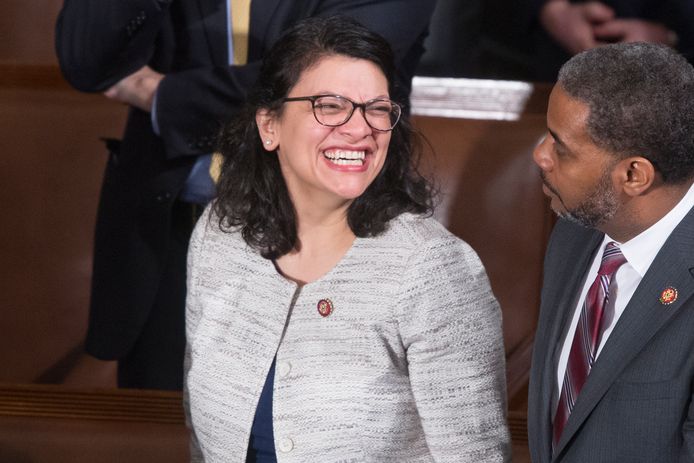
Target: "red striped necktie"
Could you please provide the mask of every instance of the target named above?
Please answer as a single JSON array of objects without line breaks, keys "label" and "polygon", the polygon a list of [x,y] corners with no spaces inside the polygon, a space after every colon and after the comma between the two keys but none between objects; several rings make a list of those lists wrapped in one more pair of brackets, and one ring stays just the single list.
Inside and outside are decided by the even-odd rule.
[{"label": "red striped necktie", "polygon": [[604,329],[601,325],[603,314],[609,300],[609,287],[612,279],[617,270],[626,261],[616,242],[610,242],[605,247],[598,274],[589,289],[582,307],[578,323],[571,346],[562,388],[553,424],[553,449],[557,445],[569,416],[573,410],[577,398],[587,378],[596,357],[597,351]]}]

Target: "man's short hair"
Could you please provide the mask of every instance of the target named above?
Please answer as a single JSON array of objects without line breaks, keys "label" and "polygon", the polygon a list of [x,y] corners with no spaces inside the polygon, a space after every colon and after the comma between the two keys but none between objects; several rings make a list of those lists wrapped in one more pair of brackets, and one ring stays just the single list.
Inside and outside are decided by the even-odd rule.
[{"label": "man's short hair", "polygon": [[587,104],[590,111],[587,123],[587,130],[594,143],[620,157],[643,156],[650,160],[667,183],[679,183],[694,177],[694,68],[679,54],[667,46],[647,43],[625,43],[602,46],[578,54],[565,63],[559,72],[558,83],[569,96]]}]

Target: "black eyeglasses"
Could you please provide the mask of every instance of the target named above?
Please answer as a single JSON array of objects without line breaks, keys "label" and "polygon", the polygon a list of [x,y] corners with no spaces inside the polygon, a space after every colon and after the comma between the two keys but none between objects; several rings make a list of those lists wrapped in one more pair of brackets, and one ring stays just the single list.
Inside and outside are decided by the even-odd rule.
[{"label": "black eyeglasses", "polygon": [[378,131],[390,131],[395,127],[401,116],[401,106],[387,98],[378,98],[361,103],[357,103],[345,97],[337,95],[316,95],[311,96],[284,98],[282,102],[311,101],[314,116],[317,122],[324,126],[335,127],[340,126],[348,122],[357,107],[361,110],[365,120],[370,127]]}]

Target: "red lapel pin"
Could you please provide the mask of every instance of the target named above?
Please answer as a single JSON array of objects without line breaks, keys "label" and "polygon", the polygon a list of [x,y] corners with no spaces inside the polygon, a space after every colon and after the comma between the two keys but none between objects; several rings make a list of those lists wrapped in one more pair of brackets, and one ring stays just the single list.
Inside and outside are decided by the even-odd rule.
[{"label": "red lapel pin", "polygon": [[326,317],[330,315],[333,312],[334,308],[332,301],[329,299],[322,299],[317,303],[317,308],[318,312],[321,316]]},{"label": "red lapel pin", "polygon": [[676,301],[678,296],[677,288],[671,287],[666,287],[661,293],[659,300],[661,304],[665,305],[669,305]]}]

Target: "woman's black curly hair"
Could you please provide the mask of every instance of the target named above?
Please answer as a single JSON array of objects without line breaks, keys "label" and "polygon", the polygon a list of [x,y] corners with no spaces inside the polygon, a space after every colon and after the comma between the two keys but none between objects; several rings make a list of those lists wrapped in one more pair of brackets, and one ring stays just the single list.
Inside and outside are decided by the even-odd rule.
[{"label": "woman's black curly hair", "polygon": [[[264,58],[258,80],[249,94],[246,105],[233,121],[223,129],[220,138],[220,150],[224,157],[214,210],[220,221],[220,227],[225,230],[240,230],[245,241],[267,259],[275,259],[298,247],[295,209],[292,203],[276,156],[263,148],[256,123],[256,112],[262,108],[281,115],[283,100],[305,71],[326,57],[337,55],[367,60],[377,65],[388,79],[390,95],[395,95],[395,73],[392,50],[386,40],[349,18],[337,16],[328,18],[310,18],[297,23],[280,38]],[[391,219],[404,212],[432,213],[432,196],[430,184],[416,171],[422,145],[405,116],[394,129],[383,168],[366,191],[352,202],[347,211],[348,224],[355,235],[361,237],[374,236],[383,232]]]}]

